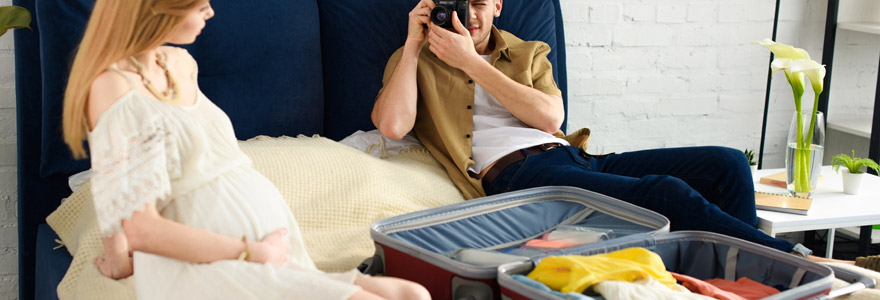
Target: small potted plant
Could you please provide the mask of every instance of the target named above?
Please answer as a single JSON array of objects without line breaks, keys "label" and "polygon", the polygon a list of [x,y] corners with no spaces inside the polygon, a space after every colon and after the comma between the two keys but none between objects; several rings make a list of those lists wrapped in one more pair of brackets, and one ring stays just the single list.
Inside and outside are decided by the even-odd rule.
[{"label": "small potted plant", "polygon": [[880,166],[874,161],[868,158],[861,158],[855,157],[854,149],[852,152],[852,156],[845,154],[838,154],[833,157],[831,162],[833,166],[834,171],[837,172],[841,166],[845,167],[842,174],[844,190],[845,193],[850,194],[858,194],[865,174],[861,169],[864,167],[871,168],[876,172],[880,173]]},{"label": "small potted plant", "polygon": [[744,150],[744,153],[749,163],[752,174],[754,174],[757,170],[757,161],[756,163],[755,158],[754,151],[748,148]]}]

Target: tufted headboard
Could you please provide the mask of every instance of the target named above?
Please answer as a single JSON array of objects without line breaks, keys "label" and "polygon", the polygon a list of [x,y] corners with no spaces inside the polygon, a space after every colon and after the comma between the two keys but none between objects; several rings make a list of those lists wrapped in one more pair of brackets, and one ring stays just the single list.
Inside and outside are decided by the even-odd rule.
[{"label": "tufted headboard", "polygon": [[[277,0],[243,1],[212,0],[216,14],[194,44],[185,46],[199,63],[199,84],[204,93],[228,114],[234,124],[237,137],[243,140],[259,135],[289,136],[318,134],[339,140],[357,130],[372,130],[370,111],[381,81],[386,60],[406,39],[407,14],[419,0],[352,1],[348,0]],[[35,248],[37,228],[69,192],[67,176],[88,168],[88,160],[74,161],[61,138],[61,116],[63,92],[75,49],[82,33],[94,0],[12,0],[15,5],[23,6],[34,13],[33,31],[15,30],[15,43],[18,157],[19,263],[20,299],[33,299]],[[565,99],[567,94],[564,40],[559,0],[504,0],[503,10],[495,25],[528,40],[542,40],[551,45],[550,61],[554,64],[554,75]]]}]

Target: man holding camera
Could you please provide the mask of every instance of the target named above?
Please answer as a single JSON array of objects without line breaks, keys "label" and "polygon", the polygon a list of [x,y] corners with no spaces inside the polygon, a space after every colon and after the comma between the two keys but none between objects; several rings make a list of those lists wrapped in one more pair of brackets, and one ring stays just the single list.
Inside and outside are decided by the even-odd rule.
[{"label": "man holding camera", "polygon": [[493,19],[501,14],[503,0],[421,0],[410,13],[407,40],[389,59],[383,79],[384,86],[379,93],[371,115],[373,122],[384,136],[398,140],[412,130],[429,151],[445,168],[455,184],[468,199],[539,186],[574,186],[604,194],[660,213],[670,219],[673,230],[700,230],[716,232],[752,241],[784,251],[807,255],[810,250],[781,239],[773,238],[756,229],[757,221],[754,203],[754,189],[748,164],[742,151],[719,147],[697,147],[649,150],[598,156],[584,152],[589,131],[584,129],[564,139],[559,130],[564,118],[563,100],[552,76],[552,65],[546,57],[551,48],[543,42],[526,42],[493,26]]}]

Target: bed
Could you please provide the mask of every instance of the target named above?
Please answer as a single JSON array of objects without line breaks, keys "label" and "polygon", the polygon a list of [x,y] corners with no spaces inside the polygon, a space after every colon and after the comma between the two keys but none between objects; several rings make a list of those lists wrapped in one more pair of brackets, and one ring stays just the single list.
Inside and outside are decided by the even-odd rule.
[{"label": "bed", "polygon": [[[369,116],[387,58],[402,45],[406,35],[407,14],[418,0],[355,1],[347,0],[290,0],[224,1],[216,0],[212,2],[216,13],[196,42],[186,47],[200,64],[199,84],[204,93],[230,116],[239,140],[250,140],[249,154],[256,156],[287,151],[287,155],[299,157],[303,147],[319,155],[321,147],[335,147],[336,142],[359,130],[370,131],[374,129]],[[75,47],[82,33],[94,0],[13,0],[13,4],[22,6],[34,13],[33,30],[15,30],[18,166],[19,291],[21,299],[57,299],[56,288],[73,260],[68,251],[56,250],[59,238],[45,220],[71,192],[69,177],[89,168],[87,160],[73,161],[61,138],[60,125],[63,90]],[[502,16],[496,20],[496,25],[525,39],[546,41],[553,50],[548,57],[554,66],[554,76],[565,98],[567,94],[564,40],[559,0],[505,0]],[[424,156],[413,156],[405,159],[384,161],[390,166],[403,169],[414,161],[424,160]],[[340,150],[342,155],[354,157],[353,163],[365,158],[360,150]],[[291,140],[251,139],[258,136],[301,136]],[[374,178],[361,185],[379,185],[394,178]],[[355,214],[372,203],[355,203],[349,209]],[[352,171],[348,176],[355,179],[376,174]],[[425,182],[422,190],[432,190],[432,182]],[[321,227],[302,229],[320,234]],[[260,161],[271,165],[277,156]],[[365,218],[377,218],[383,216],[375,213]],[[287,178],[294,175],[285,173],[277,176]],[[424,162],[426,168],[432,168],[431,162]]]}]

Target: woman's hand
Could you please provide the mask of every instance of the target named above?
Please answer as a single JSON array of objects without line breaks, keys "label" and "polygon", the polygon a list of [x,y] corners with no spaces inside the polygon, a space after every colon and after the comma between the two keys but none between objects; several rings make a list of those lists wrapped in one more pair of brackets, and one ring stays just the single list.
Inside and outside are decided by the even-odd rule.
[{"label": "woman's hand", "polygon": [[133,274],[133,262],[126,237],[122,232],[115,232],[113,236],[109,238],[103,238],[104,248],[104,254],[100,257],[95,258],[95,262],[103,275],[115,280],[126,278]]},{"label": "woman's hand", "polygon": [[287,231],[286,227],[275,231],[267,235],[260,242],[248,242],[250,247],[251,255],[248,261],[259,263],[269,263],[282,266],[289,260],[289,253],[291,248],[286,238]]}]

